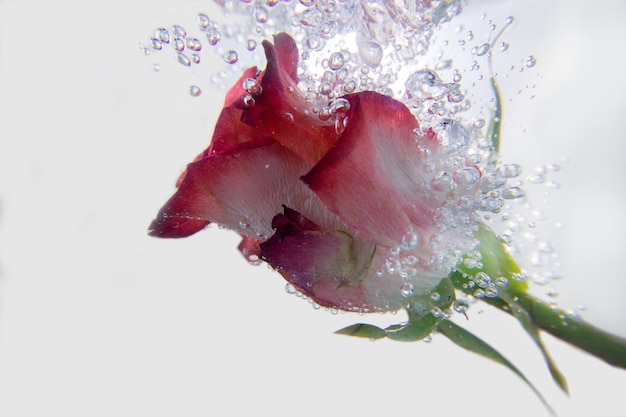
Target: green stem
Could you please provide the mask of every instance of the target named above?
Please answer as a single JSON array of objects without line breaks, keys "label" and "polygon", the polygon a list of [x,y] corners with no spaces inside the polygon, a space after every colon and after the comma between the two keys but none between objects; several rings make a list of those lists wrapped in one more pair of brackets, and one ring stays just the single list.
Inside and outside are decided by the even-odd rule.
[{"label": "green stem", "polygon": [[552,306],[545,302],[527,294],[518,294],[515,299],[520,306],[529,312],[536,326],[552,335],[597,357],[614,366],[626,369],[626,339],[609,333],[579,319],[572,317],[563,311]]}]

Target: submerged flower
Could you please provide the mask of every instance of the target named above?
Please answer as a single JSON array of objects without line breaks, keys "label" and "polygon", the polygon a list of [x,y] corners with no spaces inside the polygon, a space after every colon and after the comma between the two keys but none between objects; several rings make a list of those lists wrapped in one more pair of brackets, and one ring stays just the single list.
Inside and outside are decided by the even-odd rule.
[{"label": "submerged flower", "polygon": [[364,91],[321,103],[309,102],[298,88],[298,49],[290,35],[283,33],[274,36],[274,43],[264,42],[267,64],[265,71],[259,73],[256,68],[249,68],[228,93],[209,147],[190,164],[179,179],[177,191],[164,206],[150,227],[151,235],[161,237],[186,237],[214,222],[235,231],[243,237],[239,248],[250,261],[263,260],[283,275],[285,279],[320,305],[352,311],[366,312],[395,310],[406,306],[412,297],[431,291],[473,245],[472,232],[478,223],[472,216],[479,201],[476,197],[481,174],[475,159],[467,157],[467,132],[453,121],[445,120],[431,129],[423,129],[405,104],[373,91]]}]

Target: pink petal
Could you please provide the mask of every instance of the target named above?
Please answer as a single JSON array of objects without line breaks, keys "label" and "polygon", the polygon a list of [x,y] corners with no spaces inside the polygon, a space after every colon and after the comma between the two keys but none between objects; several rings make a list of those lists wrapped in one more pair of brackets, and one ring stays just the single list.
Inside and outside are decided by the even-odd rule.
[{"label": "pink petal", "polygon": [[351,104],[347,126],[337,143],[311,171],[301,179],[318,195],[328,208],[367,240],[391,246],[397,245],[410,226],[416,226],[418,230],[433,228],[434,209],[440,205],[434,203],[428,193],[429,184],[424,182],[423,175],[426,155],[417,147],[415,131],[419,123],[403,104],[388,97],[374,92],[364,92],[347,97]]}]

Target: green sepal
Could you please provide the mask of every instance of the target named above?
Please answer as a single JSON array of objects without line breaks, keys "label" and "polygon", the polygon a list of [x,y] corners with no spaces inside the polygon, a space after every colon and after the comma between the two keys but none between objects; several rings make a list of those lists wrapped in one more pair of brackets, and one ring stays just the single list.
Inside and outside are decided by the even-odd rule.
[{"label": "green sepal", "polygon": [[413,342],[422,340],[431,334],[440,319],[436,318],[433,314],[428,314],[415,321],[410,321],[409,323],[401,325],[394,325],[385,329],[388,338],[392,340],[404,342]]},{"label": "green sepal", "polygon": [[381,339],[387,337],[387,332],[383,329],[376,326],[369,324],[360,323],[351,325],[335,332],[336,334],[359,337],[375,340]]},{"label": "green sepal", "polygon": [[517,367],[491,346],[470,332],[450,321],[443,319],[437,326],[437,331],[445,336],[453,342],[462,348],[489,359],[506,367],[514,373],[525,382],[528,386],[538,397],[553,416],[557,415],[552,408],[541,394]]}]

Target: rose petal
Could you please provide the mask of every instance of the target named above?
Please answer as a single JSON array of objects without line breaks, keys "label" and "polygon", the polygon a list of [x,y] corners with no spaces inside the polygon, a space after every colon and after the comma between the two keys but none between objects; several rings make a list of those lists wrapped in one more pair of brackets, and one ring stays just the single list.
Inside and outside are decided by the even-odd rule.
[{"label": "rose petal", "polygon": [[294,40],[288,35],[283,33],[275,36],[275,45],[266,41],[263,43],[267,59],[267,67],[262,78],[262,85],[263,91],[256,99],[256,104],[242,114],[242,120],[260,132],[271,137],[285,146],[306,161],[312,164],[316,163],[337,140],[333,121],[322,121],[313,110],[313,105],[307,101],[297,88],[297,72],[298,52]]},{"label": "rose petal", "polygon": [[260,245],[260,257],[280,272],[287,280],[322,306],[350,309],[361,309],[367,304],[366,295],[359,283],[360,279],[367,274],[374,249],[373,245],[355,245],[355,239],[344,231],[324,231],[316,224],[292,209],[285,207],[284,214],[277,214],[271,223],[276,232],[270,239]]},{"label": "rose petal", "polygon": [[424,183],[423,174],[427,156],[417,147],[415,130],[419,123],[403,104],[388,97],[374,92],[364,92],[347,97],[351,104],[347,126],[336,144],[302,180],[317,194],[330,210],[358,232],[365,239],[390,246],[397,245],[410,227],[414,226],[418,229],[432,229],[435,205],[427,192],[430,184]]},{"label": "rose petal", "polygon": [[241,234],[262,240],[272,234],[271,220],[275,214],[281,211],[283,204],[294,207],[324,225],[340,223],[336,217],[326,209],[317,196],[300,181],[299,177],[310,169],[309,165],[278,143],[267,146],[236,150],[225,154],[212,156],[190,164],[188,168],[188,172],[176,193],[164,206],[151,226],[151,230],[166,229],[168,224],[185,220],[207,220],[237,231]]}]

